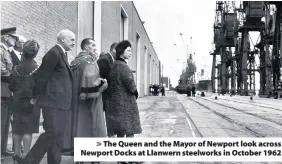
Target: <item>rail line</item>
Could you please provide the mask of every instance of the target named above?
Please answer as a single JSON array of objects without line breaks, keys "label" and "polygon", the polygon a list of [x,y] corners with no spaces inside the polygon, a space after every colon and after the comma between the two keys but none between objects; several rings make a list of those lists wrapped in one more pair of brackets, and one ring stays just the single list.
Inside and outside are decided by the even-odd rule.
[{"label": "rail line", "polygon": [[203,137],[202,133],[200,131],[192,119],[189,114],[185,109],[185,107],[184,107],[182,102],[179,100],[182,108],[188,119],[194,128],[197,134],[201,137]]},{"label": "rail line", "polygon": [[231,123],[236,125],[243,129],[246,133],[256,137],[266,137],[262,135],[253,130],[242,124],[229,117],[218,112],[214,110],[202,103],[198,101],[197,101],[194,99],[188,97],[188,99],[207,109],[213,113],[226,120]]},{"label": "rail line", "polygon": [[[280,109],[272,107],[260,105],[257,105],[257,104],[253,102],[254,103],[243,101],[245,100],[238,100],[240,101],[236,100],[232,99],[233,100],[225,99],[220,99],[222,100],[235,102],[247,104],[255,106],[260,107],[271,109],[279,111],[282,111],[282,109]],[[272,105],[270,104],[264,104],[267,105]]]},{"label": "rail line", "polygon": [[247,112],[243,110],[230,106],[218,103],[219,102],[215,102],[211,100],[204,98],[199,98],[213,103],[214,103],[221,106],[235,110],[249,115],[260,118],[261,119],[265,120],[278,125],[282,126],[282,122],[280,122],[264,117],[253,113]]}]

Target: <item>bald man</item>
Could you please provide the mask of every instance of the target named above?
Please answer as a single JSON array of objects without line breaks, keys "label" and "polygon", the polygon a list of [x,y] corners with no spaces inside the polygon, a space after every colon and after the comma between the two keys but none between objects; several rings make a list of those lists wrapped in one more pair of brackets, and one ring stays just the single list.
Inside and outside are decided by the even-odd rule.
[{"label": "bald man", "polygon": [[39,164],[41,160],[47,151],[47,160],[48,164],[59,164],[61,161],[61,155],[62,155],[64,131],[67,120],[69,113],[72,101],[73,82],[73,78],[72,73],[70,69],[67,57],[67,52],[73,49],[75,45],[75,35],[72,31],[68,30],[63,30],[58,33],[57,38],[57,44],[48,51],[44,57],[41,65],[35,74],[35,82],[34,99],[36,99],[37,104],[42,108],[42,112],[44,120],[43,125],[45,132],[41,134],[37,141],[25,158],[22,160],[21,164]]}]

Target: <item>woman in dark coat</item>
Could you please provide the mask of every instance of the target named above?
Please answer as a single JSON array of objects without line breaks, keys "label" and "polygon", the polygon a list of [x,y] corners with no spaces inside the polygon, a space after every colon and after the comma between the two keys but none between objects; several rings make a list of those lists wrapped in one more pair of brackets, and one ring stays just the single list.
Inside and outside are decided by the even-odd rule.
[{"label": "woman in dark coat", "polygon": [[129,41],[125,40],[120,42],[116,47],[116,53],[117,59],[113,65],[109,77],[109,111],[106,111],[106,116],[108,136],[112,136],[117,135],[117,137],[134,137],[134,134],[139,134],[142,132],[138,108],[136,100],[138,98],[138,94],[136,86],[132,72],[127,64],[126,59],[129,59],[131,56],[131,45]]},{"label": "woman in dark coat", "polygon": [[[23,62],[13,68],[11,75],[11,82],[9,88],[13,93],[13,99],[11,103],[12,115],[12,129],[13,141],[15,148],[15,153],[13,157],[15,162],[19,162],[29,151],[31,146],[32,136],[33,133],[38,133],[39,131],[40,108],[32,104],[33,92],[34,81],[33,80],[33,73],[37,70],[38,66],[34,59],[39,51],[39,44],[34,40],[28,40],[23,46]],[[21,143],[23,140],[23,152],[21,155]]]}]

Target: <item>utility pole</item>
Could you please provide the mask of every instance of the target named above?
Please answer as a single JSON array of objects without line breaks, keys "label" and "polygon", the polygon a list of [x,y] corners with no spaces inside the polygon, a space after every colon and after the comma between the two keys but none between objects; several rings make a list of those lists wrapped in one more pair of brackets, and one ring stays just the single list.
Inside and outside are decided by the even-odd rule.
[{"label": "utility pole", "polygon": [[163,71],[163,63],[162,66],[162,87],[163,85],[163,78],[164,80]]}]

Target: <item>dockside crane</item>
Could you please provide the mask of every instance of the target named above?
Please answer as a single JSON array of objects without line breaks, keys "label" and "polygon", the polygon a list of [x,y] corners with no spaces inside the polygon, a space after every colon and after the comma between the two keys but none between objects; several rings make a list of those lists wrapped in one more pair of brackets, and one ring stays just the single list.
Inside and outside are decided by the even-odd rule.
[{"label": "dockside crane", "polygon": [[272,81],[273,79],[272,86],[272,91],[273,89],[272,96],[275,98],[281,98],[282,96],[282,76],[281,78],[282,70],[282,45],[282,27],[281,29],[282,22],[281,18],[282,14],[282,2],[276,1],[268,1],[264,3],[269,6],[271,5],[273,6],[274,5],[276,10],[274,14],[273,12],[273,18],[272,22],[276,22],[272,24],[275,25],[274,29],[273,40],[272,44],[273,42],[272,59],[271,57],[272,63]]},{"label": "dockside crane", "polygon": [[186,55],[186,68],[185,73],[186,77],[184,78],[188,78],[188,81],[193,84],[196,84],[195,74],[196,70],[195,62],[193,60],[192,42],[192,37],[190,37],[190,53],[189,55],[188,49],[186,45],[184,40],[183,35],[184,34],[180,33],[181,39],[185,49]]},{"label": "dockside crane", "polygon": [[[216,4],[216,14],[214,26],[214,49],[209,55],[213,55],[212,78],[212,89],[214,93],[216,90],[215,83],[218,83],[217,91],[222,94],[230,92],[231,94],[248,95],[252,95],[256,93],[256,74],[260,74],[260,83],[259,97],[267,97],[282,98],[282,52],[282,31],[281,27],[282,23],[282,2],[276,1],[243,1],[239,2],[239,8],[234,1],[227,2],[217,1]],[[259,35],[256,43],[251,39],[250,34],[256,31]],[[220,60],[216,59],[216,55],[220,55]],[[231,82],[231,90],[229,90],[229,82]],[[256,59],[260,59],[257,65]],[[235,49],[234,54],[231,48]]]},{"label": "dockside crane", "polygon": [[[234,28],[237,22],[237,14],[234,12],[233,1],[228,2],[218,1],[216,3],[216,14],[214,26],[214,40],[215,50],[209,55],[213,55],[212,73],[211,78],[212,76],[212,89],[214,93],[216,91],[215,86],[216,81],[218,85],[217,88],[217,92],[221,94],[229,93],[230,89],[229,86],[231,81],[231,88],[235,89],[234,88],[233,83],[234,79],[230,80],[230,78],[234,77],[234,73],[232,67],[232,50],[231,48],[235,46],[234,41]],[[216,55],[220,56],[219,60],[217,59]]]}]

